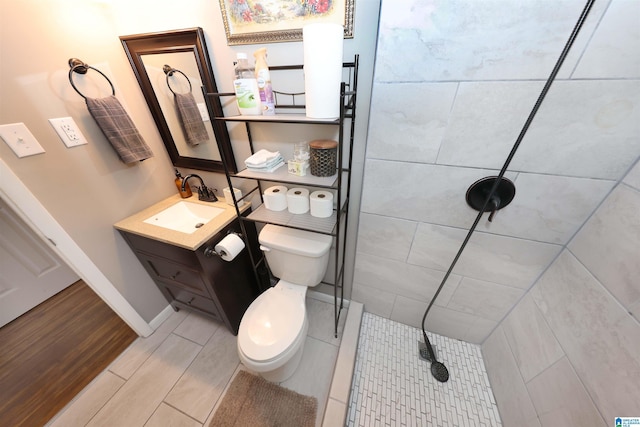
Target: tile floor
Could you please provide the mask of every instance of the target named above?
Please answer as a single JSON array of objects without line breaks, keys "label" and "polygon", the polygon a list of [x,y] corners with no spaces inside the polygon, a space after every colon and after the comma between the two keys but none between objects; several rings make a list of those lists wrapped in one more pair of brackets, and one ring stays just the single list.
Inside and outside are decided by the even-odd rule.
[{"label": "tile floor", "polygon": [[[69,404],[46,425],[53,427],[91,426],[176,426],[193,427],[208,426],[216,406],[237,370],[243,369],[236,352],[236,339],[223,324],[196,314],[182,311],[172,314],[150,337],[137,339],[131,346]],[[318,416],[316,425],[321,426],[341,339],[333,336],[333,305],[308,296],[307,303],[309,329],[301,364],[294,376],[283,383],[284,387],[318,398]],[[346,308],[341,315],[343,329],[347,312]]]},{"label": "tile floor", "polygon": [[428,362],[418,359],[418,341],[423,339],[421,330],[365,312],[362,319],[347,422],[348,427],[405,426],[469,426],[496,427],[502,425],[485,369],[479,346],[433,334],[428,335],[435,347],[438,359],[449,368],[450,378],[447,383],[439,383],[431,375]]}]

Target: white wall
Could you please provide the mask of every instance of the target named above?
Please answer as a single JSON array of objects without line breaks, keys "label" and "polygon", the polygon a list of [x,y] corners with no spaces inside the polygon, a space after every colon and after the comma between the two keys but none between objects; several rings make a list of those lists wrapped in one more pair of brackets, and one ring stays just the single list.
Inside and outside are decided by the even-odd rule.
[{"label": "white wall", "polygon": [[[2,44],[0,67],[0,124],[24,122],[46,150],[44,154],[18,159],[6,144],[0,143],[0,156],[12,170],[133,307],[149,322],[168,304],[162,296],[126,244],[113,228],[112,224],[172,194],[175,190],[172,167],[118,37],[124,35],[196,27],[204,29],[218,88],[223,91],[231,91],[232,65],[237,51],[254,52],[258,45],[227,47],[218,2],[197,0],[174,2],[162,0],[132,2],[123,0],[95,1],[53,0],[44,5],[36,0],[0,3],[0,40]],[[127,166],[121,163],[87,111],[83,100],[69,84],[67,59],[77,57],[107,74],[115,86],[116,93],[154,153],[154,157],[136,165]],[[357,3],[355,39],[345,41],[345,59],[361,54],[361,89],[358,106],[362,120],[358,124],[358,143],[356,150],[355,213],[358,209],[360,179],[362,168],[379,4],[379,0],[364,0]],[[88,145],[67,150],[46,119],[67,116],[73,117],[89,141]],[[269,60],[273,65],[302,63],[302,42],[268,45]],[[209,185],[219,189],[227,185],[223,175],[186,170],[182,173],[200,173]],[[90,95],[100,95],[104,89],[102,78],[86,75],[94,85]],[[235,145],[239,150],[246,138],[242,133],[232,132]],[[355,234],[358,217],[354,215],[352,230]],[[240,163],[246,156],[240,151],[236,157]]]}]

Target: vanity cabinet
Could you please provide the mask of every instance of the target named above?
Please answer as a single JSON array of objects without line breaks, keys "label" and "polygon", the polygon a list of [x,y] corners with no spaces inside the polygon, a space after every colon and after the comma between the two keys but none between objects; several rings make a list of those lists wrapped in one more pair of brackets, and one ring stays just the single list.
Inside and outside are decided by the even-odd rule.
[{"label": "vanity cabinet", "polygon": [[[309,169],[306,176],[299,176],[289,173],[286,165],[270,173],[258,172],[246,168],[237,172],[225,169],[229,188],[235,187],[233,181],[239,179],[254,182],[255,186],[245,193],[240,200],[235,200],[235,194],[232,194],[241,227],[253,226],[257,223],[272,224],[329,235],[333,237],[332,258],[328,269],[327,280],[322,280],[323,284],[333,287],[335,314],[335,331],[336,337],[340,314],[343,307],[344,285],[344,269],[351,180],[352,159],[355,129],[357,83],[358,77],[359,56],[355,55],[353,61],[343,63],[343,81],[340,88],[340,113],[337,119],[320,119],[308,118],[304,113],[305,105],[298,99],[305,94],[276,92],[276,114],[269,116],[220,116],[212,107],[217,98],[236,96],[232,93],[207,93],[205,98],[211,115],[217,123],[226,126],[231,124],[244,123],[251,154],[255,153],[252,133],[252,126],[280,126],[284,130],[287,125],[320,126],[329,126],[337,131],[336,173],[332,176],[312,176]],[[249,215],[242,215],[237,203],[243,200],[250,200],[256,192],[261,202],[265,188],[275,183],[285,185],[289,188],[302,186],[308,188],[310,192],[317,190],[329,190],[334,192],[335,207],[329,218],[312,217],[309,212],[302,214],[292,214],[285,210],[276,212],[266,209],[264,203],[259,204]],[[272,82],[276,73],[283,72],[290,76],[298,72],[298,78],[302,78],[303,65],[291,65],[287,66],[269,66]],[[265,259],[260,255],[251,260],[255,269],[264,268]],[[281,98],[289,102],[280,102]]]},{"label": "vanity cabinet", "polygon": [[229,262],[223,260],[217,255],[211,255],[205,251],[212,248],[230,232],[241,233],[239,219],[235,219],[194,251],[129,232],[120,230],[124,238],[151,277],[175,310],[185,309],[197,312],[223,322],[233,333],[237,334],[240,322],[245,311],[260,292],[249,253],[256,254],[257,246],[257,235],[255,226],[250,225],[243,227],[249,245],[235,258]]}]

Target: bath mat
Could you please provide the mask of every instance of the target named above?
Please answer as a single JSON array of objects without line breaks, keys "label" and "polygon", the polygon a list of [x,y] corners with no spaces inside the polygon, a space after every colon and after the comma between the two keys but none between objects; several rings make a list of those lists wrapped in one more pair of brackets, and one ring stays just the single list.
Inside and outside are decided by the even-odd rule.
[{"label": "bath mat", "polygon": [[317,398],[299,394],[244,371],[239,371],[225,395],[212,420],[210,427],[314,427],[317,409]]}]

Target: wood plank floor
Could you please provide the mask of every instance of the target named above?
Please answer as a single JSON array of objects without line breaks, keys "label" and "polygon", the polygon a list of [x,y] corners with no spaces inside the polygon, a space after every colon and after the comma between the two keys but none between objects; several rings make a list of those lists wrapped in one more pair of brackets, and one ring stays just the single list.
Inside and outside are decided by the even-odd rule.
[{"label": "wood plank floor", "polygon": [[61,292],[0,329],[0,424],[10,426],[42,426],[71,400],[137,338],[136,333],[117,316],[81,279]]}]

